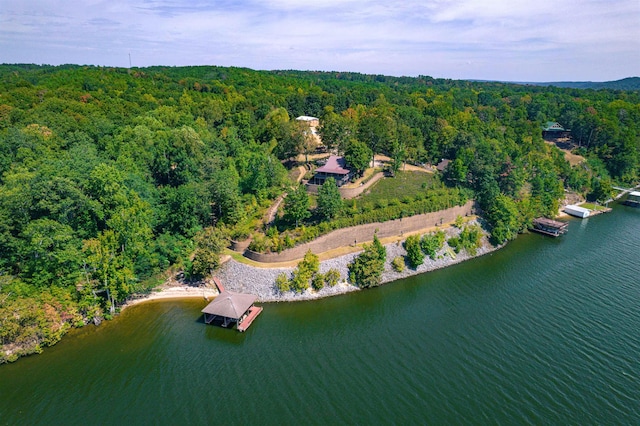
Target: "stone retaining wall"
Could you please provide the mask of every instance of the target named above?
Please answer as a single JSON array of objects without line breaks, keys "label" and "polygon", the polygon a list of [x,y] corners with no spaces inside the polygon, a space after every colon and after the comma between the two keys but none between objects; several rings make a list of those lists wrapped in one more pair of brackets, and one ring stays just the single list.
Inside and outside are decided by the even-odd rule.
[{"label": "stone retaining wall", "polygon": [[246,249],[243,256],[258,262],[269,263],[283,262],[301,259],[308,250],[318,254],[341,247],[359,243],[372,241],[376,231],[379,238],[398,236],[445,223],[453,222],[457,216],[466,216],[474,214],[475,204],[472,200],[463,205],[440,211],[418,215],[386,222],[379,222],[335,230],[312,241],[278,253],[259,253]]}]

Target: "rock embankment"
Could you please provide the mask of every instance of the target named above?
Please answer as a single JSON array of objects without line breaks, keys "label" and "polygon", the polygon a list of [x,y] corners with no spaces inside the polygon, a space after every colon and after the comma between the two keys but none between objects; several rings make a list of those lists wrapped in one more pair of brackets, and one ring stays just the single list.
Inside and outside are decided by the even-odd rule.
[{"label": "rock embankment", "polygon": [[[283,272],[289,276],[295,268],[258,268],[241,263],[232,259],[224,264],[216,274],[224,284],[226,289],[238,292],[256,294],[260,302],[298,301],[316,299],[355,291],[360,289],[347,282],[348,274],[348,264],[360,253],[352,253],[321,262],[320,272],[324,273],[333,268],[339,270],[341,277],[340,283],[333,287],[326,287],[318,291],[309,289],[301,293],[296,293],[292,291],[281,293],[275,286],[276,277]],[[394,258],[407,254],[400,242],[385,245],[387,252],[387,259],[382,277],[382,283],[387,283],[410,276],[427,272],[452,265],[468,259],[486,254],[499,248],[491,245],[485,235],[475,255],[471,255],[464,251],[456,254],[446,246],[437,254],[435,261],[426,256],[424,263],[415,269],[406,268],[401,272],[394,271],[391,264]],[[459,235],[460,230],[454,227],[444,229],[448,237]]]}]

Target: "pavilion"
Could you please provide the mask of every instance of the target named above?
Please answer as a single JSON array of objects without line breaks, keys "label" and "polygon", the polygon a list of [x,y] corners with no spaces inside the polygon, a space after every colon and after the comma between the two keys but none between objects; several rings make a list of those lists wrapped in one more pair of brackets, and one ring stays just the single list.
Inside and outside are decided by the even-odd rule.
[{"label": "pavilion", "polygon": [[263,308],[252,305],[258,299],[256,295],[237,293],[224,290],[210,303],[201,311],[204,315],[204,322],[207,324],[218,323],[223,327],[227,327],[231,326],[235,323],[239,331],[244,331],[250,326],[253,321],[261,312]]}]

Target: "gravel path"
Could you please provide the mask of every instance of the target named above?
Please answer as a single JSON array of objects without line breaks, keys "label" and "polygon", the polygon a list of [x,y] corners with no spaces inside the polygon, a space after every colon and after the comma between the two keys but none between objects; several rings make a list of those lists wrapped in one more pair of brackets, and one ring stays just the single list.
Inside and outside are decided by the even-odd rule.
[{"label": "gravel path", "polygon": [[[320,272],[324,273],[333,267],[341,273],[341,281],[335,287],[326,287],[318,291],[309,289],[301,293],[290,292],[280,293],[275,286],[276,277],[283,272],[290,276],[294,268],[259,268],[240,263],[232,259],[225,263],[216,274],[221,280],[227,290],[258,295],[259,302],[299,301],[316,299],[360,290],[346,281],[348,274],[348,264],[360,253],[353,253],[320,262]],[[457,253],[453,259],[447,251],[447,244],[438,254],[435,261],[426,256],[424,263],[414,270],[407,267],[401,272],[395,272],[390,264],[396,256],[404,256],[406,252],[400,243],[393,243],[385,245],[387,252],[387,259],[382,277],[382,283],[388,283],[399,279],[445,267],[479,256],[486,254],[499,248],[491,245],[485,235],[482,241],[482,245],[477,251],[476,255],[472,256],[465,252]],[[452,227],[444,230],[448,236],[456,236],[461,230]]]}]

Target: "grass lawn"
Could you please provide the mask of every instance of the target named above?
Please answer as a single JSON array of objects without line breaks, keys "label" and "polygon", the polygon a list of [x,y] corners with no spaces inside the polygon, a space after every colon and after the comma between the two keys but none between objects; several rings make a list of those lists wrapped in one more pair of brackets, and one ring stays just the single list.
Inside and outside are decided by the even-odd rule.
[{"label": "grass lawn", "polygon": [[581,203],[580,206],[588,209],[596,211],[599,210],[604,210],[605,208],[604,206],[598,205],[591,203]]},{"label": "grass lawn", "polygon": [[420,192],[425,192],[425,190],[433,186],[434,176],[423,172],[405,171],[398,171],[395,177],[391,178],[387,177],[379,181],[366,193],[359,198],[359,204],[363,205],[368,204],[374,205],[381,200],[389,201],[394,199],[399,200],[406,196],[413,197]]}]

